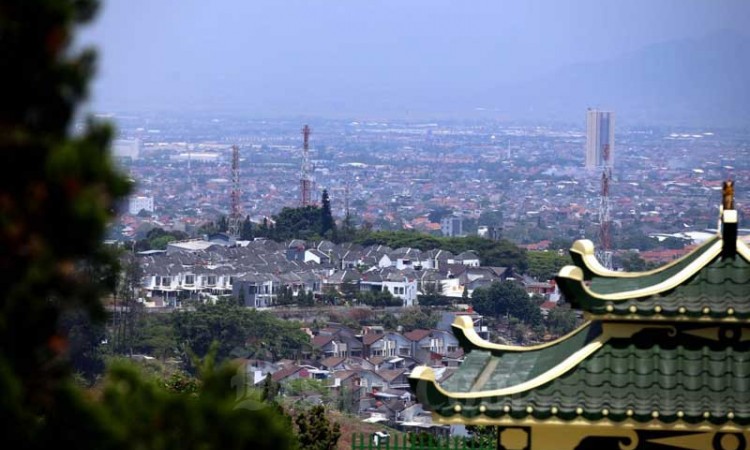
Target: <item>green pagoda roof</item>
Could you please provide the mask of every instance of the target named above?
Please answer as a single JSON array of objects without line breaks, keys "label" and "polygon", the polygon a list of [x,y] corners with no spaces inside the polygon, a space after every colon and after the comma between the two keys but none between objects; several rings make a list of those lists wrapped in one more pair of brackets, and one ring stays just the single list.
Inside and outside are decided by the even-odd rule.
[{"label": "green pagoda roof", "polygon": [[[750,248],[737,236],[737,213],[725,198],[720,233],[684,257],[654,271],[635,273],[616,272],[605,269],[596,260],[592,243],[578,240],[570,251],[575,265],[563,268],[556,280],[569,303],[585,312],[588,321],[571,333],[552,342],[531,347],[516,347],[482,341],[469,318],[457,317],[452,328],[466,355],[460,369],[441,384],[437,384],[434,370],[428,367],[418,367],[410,374],[410,383],[420,402],[433,412],[433,419],[441,423],[496,425],[507,428],[528,427],[547,430],[558,425],[573,424],[612,429],[637,430],[652,439],[656,431],[673,434],[658,439],[683,439],[673,433],[745,433],[750,425]],[[732,441],[739,436],[714,435],[715,439]],[[554,444],[554,437],[545,431],[544,442]]]},{"label": "green pagoda roof", "polygon": [[583,309],[591,319],[595,317],[604,320],[674,320],[707,321],[722,319],[745,321],[750,318],[750,304],[747,300],[750,295],[750,248],[736,237],[736,210],[723,212],[724,236],[718,235],[683,257],[661,268],[649,272],[633,273],[609,271],[600,266],[593,255],[593,245],[588,241],[577,241],[570,252],[576,266],[567,266],[562,269],[556,279],[561,290],[573,307]]},{"label": "green pagoda roof", "polygon": [[[410,383],[421,403],[429,405],[442,423],[501,423],[533,419],[630,421],[646,423],[651,421],[723,424],[729,422],[742,425],[750,424],[750,328],[728,323],[717,327],[693,323],[683,323],[675,326],[652,323],[615,323],[598,321],[587,323],[569,335],[549,344],[528,350],[516,346],[517,351],[497,350],[496,345],[485,341],[484,350],[473,346],[458,371],[441,385],[436,384],[432,368],[419,367],[411,374]],[[467,324],[457,319],[453,326],[457,335],[465,335]]]}]

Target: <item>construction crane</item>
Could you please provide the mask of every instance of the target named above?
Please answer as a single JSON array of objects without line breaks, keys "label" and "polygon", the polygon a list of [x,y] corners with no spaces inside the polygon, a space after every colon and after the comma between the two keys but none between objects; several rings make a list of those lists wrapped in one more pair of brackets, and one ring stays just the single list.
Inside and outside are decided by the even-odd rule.
[{"label": "construction crane", "polygon": [[308,206],[313,204],[312,199],[312,193],[314,180],[312,175],[313,169],[309,157],[309,137],[311,133],[311,129],[306,124],[302,130],[303,138],[303,161],[300,176],[300,205],[303,207]]},{"label": "construction crane", "polygon": [[230,214],[228,220],[228,234],[235,238],[239,237],[242,219],[240,200],[241,195],[240,188],[239,157],[239,149],[237,145],[233,145],[232,148],[232,178],[231,205]]},{"label": "construction crane", "polygon": [[602,156],[603,168],[601,180],[600,200],[599,211],[599,222],[600,226],[599,233],[599,250],[598,258],[603,266],[608,269],[612,270],[613,266],[612,255],[613,257],[611,230],[611,223],[610,184],[612,176],[609,144],[604,144],[602,151]]}]

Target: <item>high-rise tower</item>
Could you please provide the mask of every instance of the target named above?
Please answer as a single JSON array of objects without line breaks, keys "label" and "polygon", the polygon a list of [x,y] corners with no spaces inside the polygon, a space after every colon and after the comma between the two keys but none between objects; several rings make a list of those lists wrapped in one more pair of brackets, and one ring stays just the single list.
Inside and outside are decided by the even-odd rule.
[{"label": "high-rise tower", "polygon": [[[587,112],[587,128],[586,151],[585,167],[588,169],[596,169],[601,168],[608,164],[609,168],[614,166],[614,112],[589,109]],[[609,164],[606,163],[604,153],[607,147],[609,151]]]}]

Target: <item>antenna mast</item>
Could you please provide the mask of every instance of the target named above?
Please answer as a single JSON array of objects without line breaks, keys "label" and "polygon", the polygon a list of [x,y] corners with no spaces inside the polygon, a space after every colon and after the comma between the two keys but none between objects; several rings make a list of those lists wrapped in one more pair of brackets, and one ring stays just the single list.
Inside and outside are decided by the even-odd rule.
[{"label": "antenna mast", "polygon": [[303,207],[312,205],[311,197],[313,185],[312,166],[309,157],[309,138],[311,130],[307,124],[302,130],[303,138],[303,160],[300,177],[300,194],[301,192],[300,205]]},{"label": "antenna mast", "polygon": [[609,194],[611,177],[612,177],[610,155],[610,148],[608,144],[605,144],[602,149],[603,173],[602,171],[599,213],[599,218],[600,228],[599,232],[600,248],[598,258],[605,268],[612,270],[613,266],[612,258],[613,254],[612,248],[611,227],[611,207]]},{"label": "antenna mast", "polygon": [[231,203],[231,209],[228,224],[228,235],[239,238],[240,226],[242,220],[240,204],[240,185],[239,162],[239,149],[237,145],[232,145],[232,180]]}]

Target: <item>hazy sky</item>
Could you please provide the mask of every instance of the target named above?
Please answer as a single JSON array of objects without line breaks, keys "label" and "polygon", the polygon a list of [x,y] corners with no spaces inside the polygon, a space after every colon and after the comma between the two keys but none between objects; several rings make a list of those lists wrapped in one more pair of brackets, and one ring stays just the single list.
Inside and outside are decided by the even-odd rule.
[{"label": "hazy sky", "polygon": [[743,0],[635,0],[621,1],[381,0],[106,0],[95,24],[87,28],[83,40],[95,44],[100,50],[100,72],[93,91],[94,109],[119,109],[242,108],[252,114],[320,111],[324,114],[338,110],[361,111],[370,99],[375,103],[411,90],[416,93],[411,102],[420,102],[419,95],[444,97],[448,108],[466,86],[485,86],[528,79],[572,63],[607,59],[657,42],[702,36],[721,30],[735,30],[744,34],[750,17],[750,2]]}]

